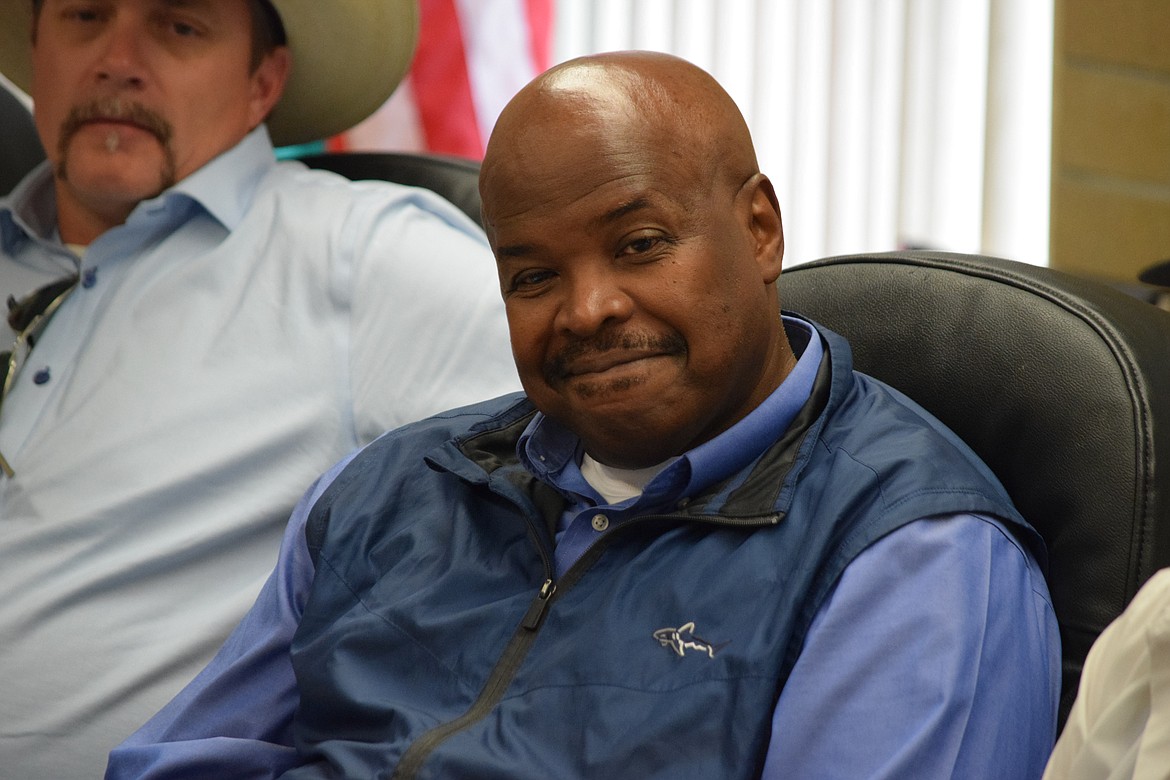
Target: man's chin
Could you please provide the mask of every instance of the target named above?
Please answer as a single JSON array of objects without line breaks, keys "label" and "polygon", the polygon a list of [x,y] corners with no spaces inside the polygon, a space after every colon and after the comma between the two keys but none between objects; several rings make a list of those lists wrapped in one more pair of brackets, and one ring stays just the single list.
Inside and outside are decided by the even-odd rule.
[{"label": "man's chin", "polygon": [[141,193],[139,200],[155,195],[172,185],[176,179],[174,159],[168,148],[152,135],[142,130],[102,133],[87,128],[73,135],[66,144],[57,167],[57,178],[80,189],[99,188],[112,188]]},{"label": "man's chin", "polygon": [[118,159],[113,154],[104,159],[89,159],[73,155],[57,168],[57,178],[83,201],[94,199],[102,201],[136,203],[156,196],[174,184],[174,178],[165,162],[155,161],[148,163],[135,160]]},{"label": "man's chin", "polygon": [[73,175],[66,176],[61,179],[67,187],[74,192],[80,201],[108,202],[113,203],[117,202],[135,204],[157,196],[167,188],[158,176],[137,179],[133,177],[113,175],[104,176],[91,173],[83,176]]},{"label": "man's chin", "polygon": [[608,401],[618,401],[631,398],[645,391],[644,387],[648,378],[640,374],[626,374],[612,377],[589,375],[571,378],[567,381],[565,387],[572,395],[586,403],[604,403]]}]

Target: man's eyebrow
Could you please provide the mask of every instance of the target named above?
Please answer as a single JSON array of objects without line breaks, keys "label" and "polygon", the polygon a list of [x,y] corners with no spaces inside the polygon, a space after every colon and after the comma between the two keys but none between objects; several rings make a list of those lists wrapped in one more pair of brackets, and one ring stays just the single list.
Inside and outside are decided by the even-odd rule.
[{"label": "man's eyebrow", "polygon": [[[610,224],[631,213],[652,207],[653,204],[649,197],[639,196],[602,214],[594,221],[600,225]],[[515,244],[511,245],[498,246],[495,250],[497,261],[524,257],[536,251],[536,246],[531,244]]]},{"label": "man's eyebrow", "polygon": [[498,262],[509,259],[517,258],[521,258],[531,254],[535,251],[535,247],[530,244],[512,244],[514,245],[501,246],[495,247],[495,255]]},{"label": "man's eyebrow", "polygon": [[648,197],[640,196],[605,213],[599,217],[598,222],[604,224],[611,223],[633,212],[651,207],[653,205]]}]

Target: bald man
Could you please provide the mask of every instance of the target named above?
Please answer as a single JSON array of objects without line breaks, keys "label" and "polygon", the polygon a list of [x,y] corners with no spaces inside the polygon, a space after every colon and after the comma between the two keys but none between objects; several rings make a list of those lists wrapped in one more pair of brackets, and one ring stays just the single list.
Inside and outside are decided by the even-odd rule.
[{"label": "bald man", "polygon": [[308,492],[290,522],[277,570],[252,611],[202,677],[112,756],[109,777],[285,777],[572,778],[1038,777],[1053,740],[1060,666],[1056,624],[1037,559],[1041,545],[985,466],[948,430],[901,394],[851,369],[848,345],[837,335],[779,307],[777,287],[783,251],[781,216],[772,186],[758,168],[747,128],[729,96],[705,72],[668,55],[623,52],[574,60],[543,74],[513,99],[492,134],[481,174],[483,211],[509,321],[512,349],[525,392],[457,410],[392,432],[322,477]]}]

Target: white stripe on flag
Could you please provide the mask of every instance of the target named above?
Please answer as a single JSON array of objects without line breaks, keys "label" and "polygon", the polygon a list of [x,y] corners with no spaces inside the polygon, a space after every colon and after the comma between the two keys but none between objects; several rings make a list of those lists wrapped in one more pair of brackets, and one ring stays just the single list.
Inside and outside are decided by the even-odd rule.
[{"label": "white stripe on flag", "polygon": [[525,0],[455,0],[467,59],[477,123],[485,143],[500,112],[511,97],[537,74],[531,48],[530,26]]}]

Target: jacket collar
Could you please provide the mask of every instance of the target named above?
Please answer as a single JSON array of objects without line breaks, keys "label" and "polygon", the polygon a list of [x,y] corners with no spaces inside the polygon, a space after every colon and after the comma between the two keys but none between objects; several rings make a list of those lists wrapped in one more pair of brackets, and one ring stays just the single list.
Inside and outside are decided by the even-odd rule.
[{"label": "jacket collar", "polygon": [[[792,501],[796,480],[810,458],[810,450],[827,417],[826,410],[839,404],[852,387],[851,352],[843,338],[814,324],[824,350],[811,395],[783,435],[746,467],[703,491],[675,514],[686,516],[718,515],[746,520],[756,518],[774,522],[785,514]],[[537,412],[527,397],[516,395],[509,398],[503,409],[431,453],[428,460],[437,467],[450,472],[470,483],[489,485],[503,494],[519,490],[531,499],[538,493],[556,492],[554,488],[536,479],[523,465],[517,454],[517,442]]]}]

